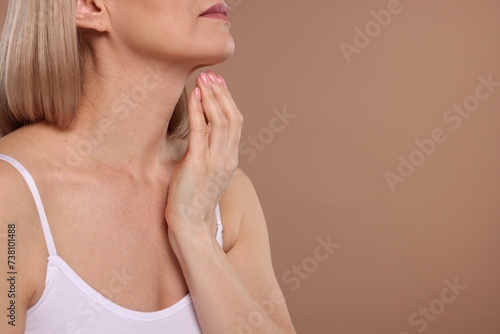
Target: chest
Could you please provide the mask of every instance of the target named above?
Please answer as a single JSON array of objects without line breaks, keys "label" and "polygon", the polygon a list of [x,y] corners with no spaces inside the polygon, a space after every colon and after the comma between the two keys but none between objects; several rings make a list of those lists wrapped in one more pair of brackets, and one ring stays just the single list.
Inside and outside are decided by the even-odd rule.
[{"label": "chest", "polygon": [[101,184],[73,186],[68,184],[62,186],[53,194],[43,197],[47,216],[58,254],[84,281],[97,291],[113,289],[121,293],[108,296],[112,302],[131,309],[150,312],[159,310],[173,304],[189,292],[179,264],[170,246],[168,239],[168,228],[164,216],[167,194],[162,187],[136,187],[117,183],[112,185]]}]

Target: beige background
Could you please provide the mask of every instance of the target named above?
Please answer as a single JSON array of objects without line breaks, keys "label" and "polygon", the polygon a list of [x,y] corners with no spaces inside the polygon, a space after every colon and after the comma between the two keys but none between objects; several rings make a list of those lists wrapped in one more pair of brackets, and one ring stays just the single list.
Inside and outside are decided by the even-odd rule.
[{"label": "beige background", "polygon": [[[448,109],[474,95],[481,75],[500,82],[500,3],[496,0],[413,0],[402,0],[398,8],[392,0],[391,10],[401,10],[380,33],[348,63],[340,48],[342,42],[354,45],[355,28],[376,27],[371,11],[388,9],[388,1],[372,0],[300,1],[226,0],[232,8],[232,32],[237,44],[236,54],[231,60],[212,69],[225,77],[245,118],[240,167],[251,177],[258,192],[268,220],[275,269],[284,292],[298,333],[333,334],[411,334],[415,333],[438,334],[500,334],[500,86],[455,129],[444,118]],[[415,141],[429,138],[438,127],[445,139],[403,182],[395,184],[392,192],[384,176],[385,171],[398,173],[399,157],[421,159]],[[324,253],[315,253],[319,240],[329,238],[340,246],[326,259]],[[253,159],[249,152],[251,135],[266,143]],[[283,127],[274,121],[276,110],[296,116]],[[463,288],[455,295],[445,288],[455,280]],[[299,265],[304,271],[301,278],[289,270]]]}]

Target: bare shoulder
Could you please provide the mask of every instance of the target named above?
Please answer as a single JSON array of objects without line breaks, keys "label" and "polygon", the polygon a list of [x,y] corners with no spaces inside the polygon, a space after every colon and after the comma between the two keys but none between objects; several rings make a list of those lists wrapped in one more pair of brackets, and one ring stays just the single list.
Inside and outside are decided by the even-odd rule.
[{"label": "bare shoulder", "polygon": [[43,123],[37,123],[25,126],[7,135],[0,138],[0,153],[10,155],[21,155],[27,158],[37,155],[34,153],[39,153],[39,149],[44,146],[50,147],[54,145],[48,145],[47,140],[48,136],[47,135],[51,130],[50,126]]},{"label": "bare shoulder", "polygon": [[29,190],[19,172],[4,161],[0,161],[0,248],[0,272],[7,275],[8,284],[0,284],[0,304],[8,306],[8,321],[0,322],[0,332],[19,333],[24,333],[25,315],[35,291],[35,287],[33,278],[34,270],[37,266],[33,251],[37,246],[38,242],[34,238],[35,217],[33,215],[35,205],[29,202],[30,196]]},{"label": "bare shoulder", "polygon": [[[47,253],[42,233],[37,209],[30,190],[25,180],[19,171],[6,161],[0,159],[0,272],[5,273],[11,272],[16,274],[8,275],[11,280],[9,284],[0,284],[0,305],[13,305],[11,312],[15,327],[4,321],[0,322],[0,332],[23,333],[26,313],[34,296],[38,291],[41,283],[43,284],[47,261]],[[37,157],[39,153],[36,147],[32,145],[32,139],[29,135],[29,131],[17,131],[7,136],[0,138],[0,154],[9,156],[19,162],[26,168],[37,165]]]}]

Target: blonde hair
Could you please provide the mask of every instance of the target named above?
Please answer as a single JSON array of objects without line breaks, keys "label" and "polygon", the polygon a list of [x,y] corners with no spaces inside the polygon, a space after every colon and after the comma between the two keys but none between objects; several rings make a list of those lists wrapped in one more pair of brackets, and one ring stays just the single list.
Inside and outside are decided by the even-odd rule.
[{"label": "blonde hair", "polygon": [[[67,128],[72,121],[79,106],[83,76],[83,65],[89,48],[85,44],[81,34],[76,26],[74,0],[10,0],[8,6],[7,14],[0,42],[0,137],[8,134],[23,126],[34,122],[45,121],[61,129]],[[168,129],[169,138],[185,139],[189,132],[189,124],[187,114],[187,94],[185,88],[174,110]]]}]

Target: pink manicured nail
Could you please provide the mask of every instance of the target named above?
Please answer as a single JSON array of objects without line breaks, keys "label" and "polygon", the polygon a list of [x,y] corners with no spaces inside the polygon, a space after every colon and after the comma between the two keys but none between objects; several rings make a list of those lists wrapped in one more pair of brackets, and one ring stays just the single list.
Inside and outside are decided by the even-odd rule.
[{"label": "pink manicured nail", "polygon": [[225,87],[227,88],[226,82],[225,82],[224,78],[220,75],[217,76],[220,81],[224,86]]},{"label": "pink manicured nail", "polygon": [[201,101],[201,91],[199,87],[196,87],[195,90],[194,94],[196,99],[196,100]]},{"label": "pink manicured nail", "polygon": [[201,73],[200,77],[202,82],[206,87],[210,88],[210,83],[209,78],[206,73]]},{"label": "pink manicured nail", "polygon": [[218,80],[216,76],[214,76],[216,75],[210,72],[209,72],[207,73],[212,83],[217,84],[218,84]]}]

